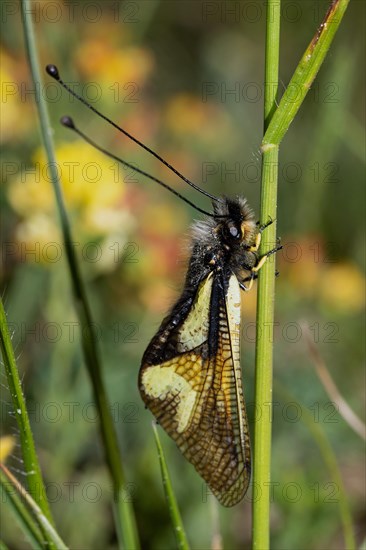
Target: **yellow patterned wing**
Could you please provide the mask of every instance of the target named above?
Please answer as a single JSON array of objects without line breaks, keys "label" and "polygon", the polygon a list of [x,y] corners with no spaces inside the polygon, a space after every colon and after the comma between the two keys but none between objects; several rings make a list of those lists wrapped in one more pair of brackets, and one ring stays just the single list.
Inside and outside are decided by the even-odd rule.
[{"label": "yellow patterned wing", "polygon": [[248,487],[250,476],[250,448],[248,426],[242,390],[239,346],[240,324],[240,290],[236,277],[232,276],[228,282],[226,294],[219,275],[211,273],[201,284],[187,316],[178,327],[159,331],[152,343],[155,354],[160,345],[163,359],[167,341],[174,342],[176,354],[158,364],[143,363],[140,373],[140,390],[145,403],[169,435],[173,438],[184,455],[194,466],[221,503],[226,506],[233,506],[242,499]]}]

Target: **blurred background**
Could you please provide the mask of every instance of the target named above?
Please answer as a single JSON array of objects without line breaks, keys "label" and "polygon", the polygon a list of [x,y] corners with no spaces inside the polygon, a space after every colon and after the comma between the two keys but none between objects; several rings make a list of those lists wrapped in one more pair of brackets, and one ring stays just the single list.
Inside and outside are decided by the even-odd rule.
[{"label": "blurred background", "polygon": [[[333,398],[318,378],[304,328],[343,397],[356,414],[364,419],[364,221],[365,217],[364,164],[364,57],[361,40],[364,3],[355,0],[350,5],[321,70],[280,149],[278,231],[285,248],[277,256],[276,306],[274,360],[272,548],[345,548],[340,513],[341,488],[329,469],[314,433],[314,426],[328,438],[341,472],[358,544],[364,539],[365,512],[364,441],[343,419]],[[92,2],[34,1],[34,17],[41,65],[56,63],[64,80],[115,121],[159,153],[186,176],[214,194],[244,195],[258,213],[260,188],[265,22],[265,7],[263,2],[140,1]],[[144,408],[136,385],[142,353],[183,285],[190,222],[201,216],[176,197],[92,149],[59,124],[59,117],[68,113],[85,132],[105,148],[162,179],[203,208],[210,209],[209,201],[187,186],[162,165],[75,100],[45,74],[41,89],[49,103],[58,165],[77,252],[92,307],[98,341],[102,353],[104,373],[128,482],[125,496],[133,501],[143,548],[168,549],[176,545],[164,497],[149,413]],[[79,331],[47,163],[42,150],[18,3],[3,3],[1,56],[2,236],[2,289],[40,460],[59,531],[71,548],[117,548],[111,509],[111,490],[99,438],[98,424],[80,347]],[[161,435],[180,508],[192,548],[211,548],[214,535],[221,532],[225,549],[250,548],[251,492],[232,510],[218,506],[195,471],[165,434]],[[281,94],[326,12],[327,2],[310,1],[282,3],[280,84]],[[242,359],[245,394],[253,433],[254,353],[256,290],[243,296]],[[2,375],[2,434],[17,437],[17,428],[5,381]],[[23,536],[4,505],[3,538],[10,548],[28,548]],[[15,449],[9,463],[23,483],[22,466]]]}]

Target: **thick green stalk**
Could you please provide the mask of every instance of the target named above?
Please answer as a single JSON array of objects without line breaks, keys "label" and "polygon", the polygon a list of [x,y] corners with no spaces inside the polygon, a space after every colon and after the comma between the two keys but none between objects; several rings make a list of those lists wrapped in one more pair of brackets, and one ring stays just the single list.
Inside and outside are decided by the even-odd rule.
[{"label": "thick green stalk", "polygon": [[[273,329],[274,307],[275,267],[274,255],[272,256],[261,269],[259,277],[257,304],[256,368],[255,373],[255,409],[253,475],[254,496],[252,509],[253,513],[253,548],[263,550],[269,549],[270,495],[271,440],[272,421],[271,417],[273,356]],[[276,211],[278,160],[278,147],[267,152],[263,157],[262,168],[262,181],[263,197],[261,211],[261,221],[270,218],[275,219]],[[276,241],[275,222],[268,229],[265,238],[265,244],[260,253],[265,253],[264,248],[269,249],[267,243],[271,243],[271,248]]]},{"label": "thick green stalk", "polygon": [[[254,432],[253,484],[254,488],[252,511],[253,515],[252,532],[252,544],[254,549],[265,550],[269,547],[270,499],[271,432],[272,426],[271,419],[272,385],[273,339],[275,261],[273,256],[265,264],[259,273],[256,348],[255,395],[256,410]],[[280,0],[268,0],[267,5],[267,14],[264,107],[264,132],[268,126],[276,108],[276,98],[278,87],[279,50],[280,34]],[[263,224],[270,219],[275,220],[264,232],[259,254],[263,254],[275,245],[276,239],[277,182],[278,178],[278,145],[263,152],[262,163],[262,174],[260,220]]]},{"label": "thick green stalk", "polygon": [[71,278],[76,310],[81,328],[81,338],[85,361],[91,381],[95,400],[99,415],[101,432],[107,463],[112,480],[114,492],[114,515],[117,529],[122,546],[131,549],[139,548],[137,532],[132,505],[123,495],[124,478],[116,434],[101,373],[101,362],[95,338],[93,338],[93,323],[90,309],[74,250],[71,232],[57,171],[57,166],[52,138],[52,133],[45,101],[40,91],[41,80],[33,27],[31,17],[31,2],[27,0],[22,0],[21,5],[25,36],[31,70],[36,92],[36,99],[42,135],[48,161],[59,214],[65,249]]},{"label": "thick green stalk", "polygon": [[22,456],[26,475],[28,489],[33,498],[49,521],[53,522],[47,499],[38,458],[36,452],[28,415],[17,368],[3,304],[0,298],[0,348],[8,385],[12,400],[16,420],[18,425]]},{"label": "thick green stalk", "polygon": [[282,97],[278,107],[271,119],[262,142],[262,151],[272,147],[274,144],[279,145],[306,96],[321,66],[328,51],[350,0],[333,0],[321,25],[305,51]]},{"label": "thick green stalk", "polygon": [[[271,217],[274,221],[276,217],[277,193],[278,153],[279,145],[302,103],[325,57],[350,0],[333,0],[323,21],[300,61],[277,109],[274,107],[278,84],[278,68],[280,5],[279,0],[268,0],[267,5],[267,32],[266,37],[264,129],[265,133],[261,147],[263,154],[260,220],[263,224]],[[253,502],[253,548],[264,550],[269,549],[269,511],[271,432],[272,376],[273,352],[274,286],[275,268],[274,261],[265,264],[259,274],[256,355],[256,368],[255,391],[256,411],[254,435],[254,470],[253,483],[255,492]],[[274,222],[266,231],[260,250],[262,255],[276,243],[276,227]]]}]

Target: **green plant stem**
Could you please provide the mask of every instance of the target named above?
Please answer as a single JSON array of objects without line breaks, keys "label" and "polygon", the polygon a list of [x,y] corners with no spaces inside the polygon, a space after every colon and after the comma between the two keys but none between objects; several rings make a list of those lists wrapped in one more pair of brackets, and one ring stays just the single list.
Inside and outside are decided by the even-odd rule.
[{"label": "green plant stem", "polygon": [[46,495],[45,487],[43,481],[40,467],[37,456],[29,419],[24,398],[17,368],[3,304],[0,298],[0,346],[8,384],[13,404],[13,408],[18,426],[23,461],[26,474],[27,484],[30,493],[39,506],[43,513],[52,524],[53,521]]},{"label": "green plant stem", "polygon": [[25,36],[31,70],[36,92],[36,100],[39,116],[42,135],[49,166],[59,214],[64,243],[72,284],[76,311],[79,319],[82,345],[86,364],[91,381],[95,400],[99,415],[101,432],[107,463],[112,480],[114,492],[114,513],[118,534],[122,546],[129,549],[135,549],[139,548],[135,519],[132,505],[123,495],[124,478],[116,434],[101,373],[101,364],[99,353],[93,333],[93,323],[90,309],[74,250],[71,232],[57,170],[57,166],[52,138],[52,131],[49,120],[46,104],[40,91],[41,80],[33,27],[31,17],[31,2],[27,0],[22,0],[21,5]]},{"label": "green plant stem", "polygon": [[[254,466],[253,479],[254,490],[252,512],[253,516],[252,531],[252,544],[254,549],[265,550],[269,548],[270,498],[271,428],[272,381],[274,297],[275,263],[272,256],[271,261],[267,261],[259,272],[257,318],[256,353],[255,386],[255,398],[254,455],[253,462]],[[267,6],[266,54],[265,69],[264,131],[269,124],[276,107],[276,98],[278,87],[279,48],[280,34],[280,0],[268,0]],[[263,153],[262,162],[262,174],[260,220],[263,224],[270,219],[275,220],[266,230],[260,249],[260,255],[271,249],[276,241],[276,221],[278,166],[278,147],[274,147]]]},{"label": "green plant stem", "polygon": [[189,550],[189,545],[186,536],[183,524],[177,503],[172,486],[164,455],[159,436],[156,424],[153,421],[153,429],[157,448],[161,471],[164,490],[167,501],[177,543],[179,550]]},{"label": "green plant stem", "polygon": [[[265,132],[261,147],[263,153],[260,220],[264,224],[270,217],[275,220],[276,216],[277,197],[278,153],[279,145],[302,103],[322,63],[329,48],[350,0],[333,0],[323,21],[300,61],[277,109],[275,107],[275,98],[278,86],[278,69],[280,14],[280,2],[276,0],[268,0],[267,5],[267,29],[266,38],[264,126]],[[272,261],[265,264],[259,274],[256,352],[255,395],[256,409],[254,435],[254,471],[253,482],[256,493],[253,499],[253,548],[264,550],[269,549],[269,510],[271,431],[272,376],[273,366],[274,279],[275,275],[275,265]],[[276,227],[274,222],[268,229],[260,248],[260,254],[264,254],[276,241]]]},{"label": "green plant stem", "polygon": [[[270,493],[271,440],[272,423],[271,418],[273,363],[273,331],[275,276],[275,263],[273,255],[264,265],[259,274],[257,301],[256,365],[255,372],[255,408],[253,474],[254,493],[252,510],[253,516],[252,532],[253,536],[252,540],[253,548],[263,550],[269,549]],[[277,178],[278,172],[278,146],[264,153],[262,163],[262,183],[261,220],[276,219]],[[263,248],[261,246],[260,255],[265,253],[264,246],[268,249],[272,247],[276,241],[276,229],[275,222],[268,227]]]},{"label": "green plant stem", "polygon": [[[9,483],[24,500],[32,512],[36,521],[36,525],[28,523],[26,527],[31,528],[31,532],[34,537],[36,536],[37,532],[36,526],[39,526],[43,535],[41,543],[37,548],[51,547],[60,550],[67,550],[67,547],[62,540],[53,526],[40,508],[31,496],[12,474],[5,465],[0,464],[0,478],[1,484],[7,493],[7,494],[10,499],[10,490]],[[15,498],[13,493],[12,498],[13,505],[17,501],[17,509],[18,515],[21,511],[27,515],[22,516],[23,521],[27,520],[29,522],[31,519],[28,510],[24,509],[22,502]]]},{"label": "green plant stem", "polygon": [[2,503],[5,503],[11,507],[16,518],[23,532],[29,543],[34,550],[37,550],[42,547],[44,538],[40,530],[29,512],[19,496],[14,489],[14,487],[3,472],[0,469],[0,484],[1,488],[4,493],[2,497]]},{"label": "green plant stem", "polygon": [[278,91],[279,52],[280,40],[280,12],[281,4],[279,0],[269,0],[267,4],[267,15],[266,20],[267,24],[266,31],[265,54],[264,97],[264,130],[265,132],[276,109],[276,99]]},{"label": "green plant stem", "polygon": [[279,145],[306,96],[322,64],[331,44],[348,5],[349,0],[333,0],[321,25],[305,51],[282,97],[278,107],[274,113],[271,119],[263,139],[262,146],[263,151],[276,145]]}]

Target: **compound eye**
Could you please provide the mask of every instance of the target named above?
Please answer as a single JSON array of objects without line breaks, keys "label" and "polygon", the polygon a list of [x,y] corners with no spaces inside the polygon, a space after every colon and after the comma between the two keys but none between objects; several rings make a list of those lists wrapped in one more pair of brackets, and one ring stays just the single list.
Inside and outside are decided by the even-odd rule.
[{"label": "compound eye", "polygon": [[226,231],[229,237],[234,238],[232,239],[237,239],[241,238],[241,232],[236,225],[232,222],[229,222],[226,227]]},{"label": "compound eye", "polygon": [[234,226],[230,227],[229,229],[231,236],[235,238],[238,237],[239,232],[238,231],[236,227]]}]

